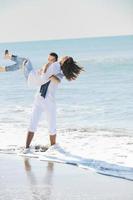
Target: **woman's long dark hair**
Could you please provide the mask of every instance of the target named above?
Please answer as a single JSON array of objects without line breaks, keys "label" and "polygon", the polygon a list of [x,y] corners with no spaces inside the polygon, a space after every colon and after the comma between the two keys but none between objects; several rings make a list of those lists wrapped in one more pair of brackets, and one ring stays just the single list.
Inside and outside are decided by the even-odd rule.
[{"label": "woman's long dark hair", "polygon": [[76,63],[78,62],[74,61],[72,57],[69,57],[61,66],[61,68],[63,72],[63,73],[67,80],[72,81],[70,80],[75,80],[77,78],[81,71],[84,71],[83,67],[81,67]]}]

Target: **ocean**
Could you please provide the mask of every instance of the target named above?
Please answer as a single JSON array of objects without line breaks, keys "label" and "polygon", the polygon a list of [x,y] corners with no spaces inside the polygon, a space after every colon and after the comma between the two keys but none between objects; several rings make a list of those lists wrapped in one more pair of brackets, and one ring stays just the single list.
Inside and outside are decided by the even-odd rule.
[{"label": "ocean", "polygon": [[[12,62],[3,60],[3,54],[5,49],[9,49],[13,54],[30,58],[35,68],[39,68],[45,63],[47,63],[47,57],[50,52],[56,52],[60,57],[65,55],[72,56],[80,65],[84,67],[85,71],[81,73],[77,80],[69,82],[64,79],[59,86],[56,97],[57,107],[57,142],[65,148],[74,157],[79,158],[80,167],[92,169],[100,173],[123,178],[133,180],[133,93],[133,36],[120,36],[76,39],[54,40],[29,42],[3,43],[0,44],[0,65],[10,64]],[[4,148],[10,145],[24,145],[32,106],[36,91],[27,87],[22,71],[20,70],[13,72],[0,73],[0,80],[1,84],[0,91],[0,147]],[[48,137],[47,123],[44,115],[39,125],[38,130],[32,144],[46,144],[49,142]]]}]

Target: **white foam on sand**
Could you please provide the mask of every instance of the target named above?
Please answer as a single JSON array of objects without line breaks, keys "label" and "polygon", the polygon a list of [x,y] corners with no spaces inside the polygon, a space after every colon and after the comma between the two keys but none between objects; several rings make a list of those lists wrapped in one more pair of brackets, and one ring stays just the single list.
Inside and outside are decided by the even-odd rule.
[{"label": "white foam on sand", "polygon": [[[46,152],[40,152],[35,150],[33,145],[31,149],[32,152],[28,154],[23,154],[22,149],[19,145],[15,146],[9,145],[3,148],[1,148],[0,152],[9,154],[12,153],[22,156],[33,157],[37,158],[42,161],[49,161],[75,165],[82,168],[86,169],[90,169],[95,171],[98,173],[113,176],[130,180],[133,180],[133,167],[129,154],[127,158],[128,160],[129,158],[131,165],[131,166],[126,165],[126,163],[122,164],[117,161],[109,159],[109,154],[111,154],[111,153],[106,152],[108,146],[109,149],[109,144],[106,138],[106,144],[103,137],[101,142],[97,141],[97,145],[96,146],[96,142],[95,143],[95,148],[94,146],[94,142],[91,144],[90,142],[90,146],[91,147],[87,148],[87,143],[86,141],[86,145],[82,146],[79,141],[83,139],[80,138],[78,142],[77,138],[75,141],[73,138],[73,142],[69,140],[65,144],[64,142],[60,140],[60,142],[55,145],[50,147]],[[104,146],[104,149],[98,149],[97,146],[98,145],[100,145]],[[94,154],[94,150],[96,150],[98,154]],[[94,138],[90,138],[90,140],[94,140]],[[89,149],[91,150],[89,153]],[[123,153],[124,155],[124,151],[123,149]],[[111,159],[111,155],[110,156]]]}]

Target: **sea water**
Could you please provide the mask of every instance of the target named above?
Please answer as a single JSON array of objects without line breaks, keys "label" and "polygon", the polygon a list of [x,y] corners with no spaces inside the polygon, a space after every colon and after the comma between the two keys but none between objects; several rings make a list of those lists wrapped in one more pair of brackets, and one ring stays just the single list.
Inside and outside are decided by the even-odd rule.
[{"label": "sea water", "polygon": [[[96,169],[106,174],[126,178],[133,180],[133,36],[116,36],[112,37],[89,38],[79,39],[73,39],[29,42],[11,43],[0,43],[0,65],[8,65],[12,62],[3,60],[3,53],[6,48],[14,54],[21,56],[30,58],[35,68],[40,68],[43,64],[47,63],[47,57],[50,52],[56,52],[60,57],[66,55],[71,56],[86,70],[78,77],[76,81],[68,81],[64,79],[59,86],[56,97],[57,107],[57,142],[61,145],[74,157],[80,158],[81,163],[81,167]],[[12,72],[0,73],[0,146],[5,147],[12,144],[19,145],[24,145],[34,97],[36,90],[28,88],[24,78],[22,70]],[[48,135],[47,124],[44,113],[32,144],[48,144]]]}]

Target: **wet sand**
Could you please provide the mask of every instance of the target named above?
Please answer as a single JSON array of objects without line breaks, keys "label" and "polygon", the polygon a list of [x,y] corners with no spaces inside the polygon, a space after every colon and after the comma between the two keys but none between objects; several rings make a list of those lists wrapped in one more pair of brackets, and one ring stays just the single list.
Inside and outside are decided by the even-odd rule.
[{"label": "wet sand", "polygon": [[126,180],[98,174],[92,171],[79,168],[75,166],[61,164],[48,162],[40,161],[34,158],[26,158],[14,155],[0,154],[0,199],[9,200],[71,200],[129,200],[133,200],[133,182]]}]

